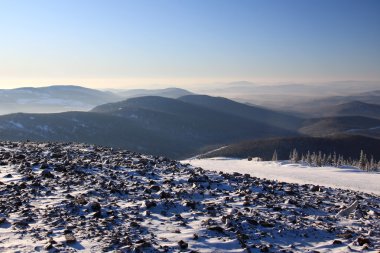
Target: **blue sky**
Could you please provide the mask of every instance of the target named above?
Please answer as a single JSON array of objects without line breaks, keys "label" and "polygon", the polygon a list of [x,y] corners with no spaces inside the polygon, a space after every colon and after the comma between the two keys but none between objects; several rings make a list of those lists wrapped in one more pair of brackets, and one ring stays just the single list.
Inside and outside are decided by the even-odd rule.
[{"label": "blue sky", "polygon": [[195,83],[224,82],[239,80],[262,82],[310,82],[344,80],[380,80],[380,1],[360,0],[355,1],[345,0],[261,0],[188,0],[138,0],[134,1],[122,0],[0,0],[0,88],[7,88],[21,86],[40,86],[52,84],[78,84],[90,87],[132,87],[156,84],[184,86]]}]

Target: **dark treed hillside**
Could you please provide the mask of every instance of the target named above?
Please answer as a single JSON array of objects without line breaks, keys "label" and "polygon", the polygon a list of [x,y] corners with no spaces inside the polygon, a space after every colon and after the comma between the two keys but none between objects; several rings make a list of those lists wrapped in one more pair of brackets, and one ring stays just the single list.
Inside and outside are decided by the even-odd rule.
[{"label": "dark treed hillside", "polygon": [[187,103],[179,100],[159,97],[140,97],[126,100],[122,102],[107,104],[94,108],[93,112],[97,112],[125,117],[133,120],[141,125],[154,130],[167,132],[177,136],[178,139],[187,136],[191,138],[214,138],[213,142],[217,141],[219,142],[224,140],[229,142],[232,136],[239,138],[244,136],[251,135],[261,138],[269,135],[271,136],[292,135],[296,133],[277,127],[271,126],[261,122],[214,110],[200,106]]},{"label": "dark treed hillside", "polygon": [[343,104],[357,101],[366,103],[371,104],[380,105],[380,90],[375,90],[373,91],[344,96],[334,96],[317,99],[313,100],[309,100],[304,102],[293,105],[293,110],[300,112],[315,113],[319,113],[318,109],[337,106]]},{"label": "dark treed hillside", "polygon": [[342,155],[346,158],[353,158],[358,159],[362,149],[367,155],[373,155],[376,160],[380,160],[380,140],[361,136],[356,136],[342,135],[327,138],[307,137],[274,138],[263,140],[249,141],[233,144],[219,150],[202,155],[199,157],[218,157],[220,156],[227,157],[246,158],[250,156],[255,157],[260,157],[266,160],[270,160],[275,149],[280,160],[287,160],[291,151],[296,148],[299,154],[306,154],[308,151],[313,152],[317,152],[321,151],[327,154],[336,152],[338,154]]},{"label": "dark treed hillside", "polygon": [[290,131],[270,126],[266,124],[190,104],[174,99],[158,97],[142,97],[130,99],[122,102],[108,104],[97,107],[91,112],[74,112],[50,114],[15,114],[0,116],[0,140],[24,140],[28,139],[38,141],[66,141],[83,142],[114,147],[118,147],[151,154],[168,156],[175,159],[186,158],[197,154],[209,146],[232,143],[249,139],[263,138],[294,135]]},{"label": "dark treed hillside", "polygon": [[380,105],[366,103],[358,101],[353,101],[351,102],[350,102],[326,108],[324,108],[323,112],[321,112],[322,115],[327,116],[360,116],[380,119]]},{"label": "dark treed hillside", "polygon": [[[96,107],[90,112],[73,112],[46,114],[13,114],[0,116],[0,140],[20,140],[80,142],[122,148],[157,155],[163,155],[175,159],[187,158],[209,150],[213,147],[235,143],[247,140],[255,140],[282,137],[293,137],[302,134],[316,136],[323,136],[340,133],[380,136],[380,120],[376,119],[354,116],[311,119],[304,120],[275,111],[259,107],[242,104],[224,98],[216,97],[191,95],[176,99],[153,96],[132,98],[119,102],[104,104]],[[277,151],[288,153],[287,148],[292,149],[291,145],[284,145],[285,149]],[[367,146],[360,147],[361,143],[355,143],[359,149]],[[271,148],[269,155],[274,152]],[[300,129],[294,128],[301,125]]]},{"label": "dark treed hillside", "polygon": [[240,103],[221,97],[214,97],[203,95],[191,95],[178,98],[182,101],[188,103],[197,105],[218,111],[227,113],[241,117],[257,121],[273,126],[285,128],[291,130],[295,130],[300,126],[301,122],[299,118],[265,108]]},{"label": "dark treed hillside", "polygon": [[335,117],[317,118],[305,120],[302,127],[299,129],[300,133],[307,135],[316,136],[326,136],[339,133],[359,134],[366,135],[373,137],[380,137],[377,130],[380,126],[380,120],[378,119],[369,118],[357,116],[345,116],[343,117]]},{"label": "dark treed hillside", "polygon": [[145,152],[149,151],[153,154],[163,154],[175,157],[188,153],[198,146],[190,140],[185,145],[170,135],[163,134],[158,135],[141,127],[133,122],[127,119],[104,114],[84,112],[65,112],[67,113],[43,114],[23,114],[23,113],[0,116],[0,140],[6,140],[23,141],[23,140],[46,141],[73,142],[80,142],[129,149],[138,152]]},{"label": "dark treed hillside", "polygon": [[[304,107],[298,110],[304,112],[300,114],[306,118],[329,117],[353,116],[359,116],[380,119],[380,104],[375,104],[367,103],[359,101],[352,101],[334,105],[325,105],[315,106],[311,108]],[[311,106],[314,102],[310,102]]]}]

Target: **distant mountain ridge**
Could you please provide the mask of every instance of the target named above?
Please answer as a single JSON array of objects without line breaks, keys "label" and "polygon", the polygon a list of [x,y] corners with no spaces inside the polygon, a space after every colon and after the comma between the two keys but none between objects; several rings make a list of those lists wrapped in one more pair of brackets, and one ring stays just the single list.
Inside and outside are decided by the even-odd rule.
[{"label": "distant mountain ridge", "polygon": [[360,93],[343,96],[333,96],[317,99],[313,99],[308,101],[293,105],[293,109],[300,112],[311,113],[312,115],[320,112],[317,110],[323,110],[323,108],[338,106],[343,104],[347,104],[355,102],[359,102],[376,105],[380,105],[380,94],[378,89],[373,91]]},{"label": "distant mountain ridge", "polygon": [[187,90],[179,88],[171,87],[173,88],[155,89],[134,89],[118,92],[119,95],[125,98],[141,97],[146,96],[157,96],[169,98],[177,98],[188,95],[192,95],[193,93]]},{"label": "distant mountain ridge", "polygon": [[152,95],[173,98],[177,98],[181,96],[194,94],[186,90],[178,88],[172,88],[148,90],[140,89],[115,92],[92,89],[74,85],[52,85],[54,86],[40,87],[36,88],[32,87],[27,87],[12,89],[0,89],[0,114],[19,113],[53,113],[71,111],[87,111],[99,105],[114,102],[121,101],[127,98],[139,97],[143,96]]},{"label": "distant mountain ridge", "polygon": [[71,85],[57,85],[53,86],[36,88],[28,87],[13,89],[4,89],[0,90],[0,114],[5,114],[19,112],[42,112],[46,113],[57,112],[61,112],[75,110],[86,111],[99,104],[117,101],[122,99],[122,98],[113,93]]},{"label": "distant mountain ridge", "polygon": [[[380,119],[380,105],[367,103],[360,101],[351,101],[349,102],[336,105],[324,107],[318,111],[314,113],[323,116],[361,116]],[[380,100],[380,95],[379,98]]]}]

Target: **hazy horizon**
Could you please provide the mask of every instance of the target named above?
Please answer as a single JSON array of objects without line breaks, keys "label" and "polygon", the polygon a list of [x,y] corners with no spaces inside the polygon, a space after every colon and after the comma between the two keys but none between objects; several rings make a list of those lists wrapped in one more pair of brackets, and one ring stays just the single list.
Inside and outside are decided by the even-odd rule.
[{"label": "hazy horizon", "polygon": [[204,88],[216,88],[220,87],[224,85],[235,84],[243,83],[248,85],[250,84],[260,86],[270,86],[293,85],[305,85],[309,86],[322,85],[346,84],[348,85],[353,83],[357,84],[361,83],[366,84],[378,84],[380,90],[380,81],[352,80],[341,80],[314,82],[291,81],[285,82],[262,82],[258,81],[236,80],[231,80],[233,81],[217,82],[200,83],[180,84],[151,83],[143,84],[138,84],[114,86],[110,85],[106,86],[100,86],[88,84],[74,83],[56,83],[21,85],[0,85],[0,89],[4,89],[6,90],[10,89],[27,88],[41,88],[55,86],[77,86],[94,89],[103,90],[119,90],[142,89],[155,89],[176,88],[180,88],[190,90],[198,90]]},{"label": "hazy horizon", "polygon": [[162,0],[158,1],[56,1],[37,0],[33,1],[14,1],[4,0],[0,12],[0,27],[2,34],[0,45],[0,88],[9,88],[31,86],[45,86],[57,84],[72,84],[95,88],[137,88],[178,86],[185,88],[191,85],[244,80],[262,83],[281,83],[326,82],[342,80],[380,81],[380,32],[378,28],[380,1],[345,1],[341,0],[319,1],[294,1],[290,3],[283,1],[202,1],[180,2]]}]

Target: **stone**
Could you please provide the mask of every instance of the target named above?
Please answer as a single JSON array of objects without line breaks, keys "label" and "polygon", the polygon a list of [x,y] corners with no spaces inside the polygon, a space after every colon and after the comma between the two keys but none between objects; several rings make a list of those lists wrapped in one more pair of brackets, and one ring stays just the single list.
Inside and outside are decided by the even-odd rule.
[{"label": "stone", "polygon": [[89,208],[93,211],[99,211],[101,210],[101,206],[99,202],[94,201],[89,203]]},{"label": "stone", "polygon": [[316,192],[320,190],[320,187],[316,185],[312,185],[309,189],[311,190],[309,191]]},{"label": "stone", "polygon": [[188,247],[188,243],[187,243],[182,240],[181,239],[178,243],[178,245],[180,248],[181,249],[187,249]]},{"label": "stone", "polygon": [[46,169],[41,172],[41,176],[45,178],[54,178],[54,175],[47,169]]},{"label": "stone", "polygon": [[66,234],[65,237],[66,243],[71,244],[76,242],[76,239],[73,234],[69,233],[71,234]]},{"label": "stone", "polygon": [[157,204],[156,203],[152,201],[146,200],[145,202],[144,200],[143,207],[149,208],[148,209],[156,206]]},{"label": "stone", "polygon": [[361,246],[363,246],[365,244],[370,244],[370,240],[367,238],[362,237],[358,237],[357,240],[358,244]]},{"label": "stone", "polygon": [[7,222],[6,218],[2,217],[0,217],[0,225],[6,223]]},{"label": "stone", "polygon": [[50,243],[48,243],[44,246],[44,250],[51,250],[53,247],[54,246]]},{"label": "stone", "polygon": [[224,233],[224,229],[222,227],[218,226],[210,226],[209,225],[208,230],[215,231],[220,233]]},{"label": "stone", "polygon": [[152,185],[149,189],[156,192],[159,191],[160,191],[161,187],[157,185]]}]

